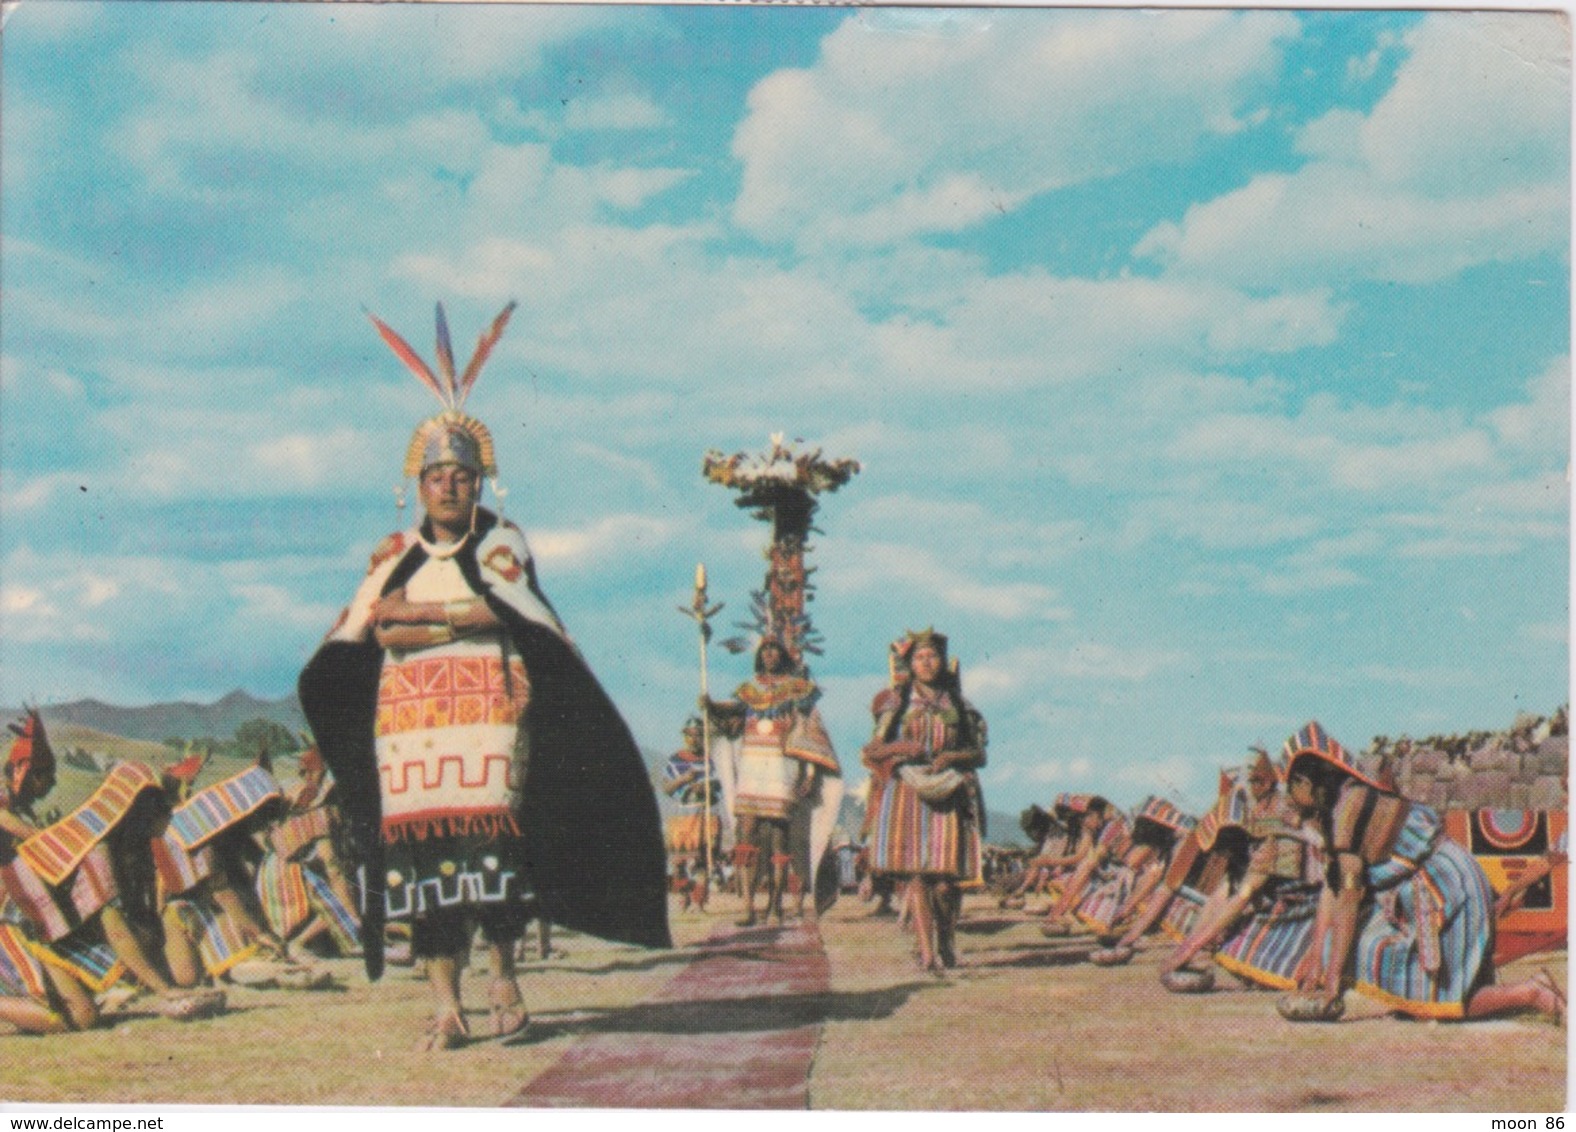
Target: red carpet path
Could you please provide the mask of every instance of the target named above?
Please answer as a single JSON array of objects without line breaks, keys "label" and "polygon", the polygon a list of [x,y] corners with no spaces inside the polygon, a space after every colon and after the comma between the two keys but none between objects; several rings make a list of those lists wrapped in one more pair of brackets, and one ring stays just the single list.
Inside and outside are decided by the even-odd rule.
[{"label": "red carpet path", "polygon": [[822,1008],[815,999],[829,990],[829,964],[816,926],[794,923],[785,928],[720,929],[695,949],[696,957],[650,1000],[607,1019],[601,1028],[578,1039],[562,1057],[507,1103],[523,1107],[806,1109],[809,1105],[808,1080],[821,1029]]}]

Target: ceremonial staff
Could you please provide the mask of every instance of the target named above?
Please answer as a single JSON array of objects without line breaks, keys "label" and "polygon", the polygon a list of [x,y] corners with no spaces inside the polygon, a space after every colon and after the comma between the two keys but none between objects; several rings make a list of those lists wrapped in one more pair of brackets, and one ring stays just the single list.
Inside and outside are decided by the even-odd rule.
[{"label": "ceremonial staff", "polygon": [[723,608],[723,602],[708,607],[706,574],[703,562],[696,567],[693,599],[690,607],[678,607],[679,611],[695,621],[699,632],[700,689],[703,748],[703,815],[702,836],[704,844],[706,881],[709,886],[713,873],[711,818],[712,778],[711,769],[710,718],[708,675],[708,644],[711,634],[710,619]]}]

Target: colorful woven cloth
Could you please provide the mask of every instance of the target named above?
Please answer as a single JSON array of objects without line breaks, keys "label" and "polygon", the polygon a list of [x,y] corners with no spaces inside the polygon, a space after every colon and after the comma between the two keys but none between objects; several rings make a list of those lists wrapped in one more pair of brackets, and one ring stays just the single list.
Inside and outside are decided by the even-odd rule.
[{"label": "colorful woven cloth", "polygon": [[47,990],[44,973],[39,961],[31,950],[27,930],[17,925],[0,923],[0,993],[10,997],[21,997],[47,1001]]},{"label": "colorful woven cloth", "polygon": [[201,791],[173,813],[170,820],[170,830],[182,847],[188,850],[197,849],[217,835],[255,812],[270,801],[283,796],[283,789],[269,772],[257,765]]},{"label": "colorful woven cloth", "polygon": [[236,924],[205,896],[193,898],[176,900],[167,905],[165,913],[166,932],[176,926],[195,942],[205,971],[215,979],[259,952],[259,944],[247,942]]},{"label": "colorful woven cloth", "polygon": [[1135,824],[1139,821],[1147,821],[1155,823],[1177,833],[1185,833],[1193,828],[1197,823],[1195,819],[1181,811],[1179,807],[1164,799],[1152,796],[1145,801],[1134,815]]},{"label": "colorful woven cloth", "polygon": [[1108,932],[1115,926],[1117,914],[1130,895],[1137,877],[1133,869],[1121,862],[1110,862],[1094,875],[1084,897],[1074,910],[1075,917],[1098,933]]},{"label": "colorful woven cloth", "polygon": [[288,940],[310,919],[312,908],[302,868],[276,854],[269,854],[259,866],[256,878],[256,893],[269,927],[282,939]]},{"label": "colorful woven cloth", "polygon": [[34,956],[44,964],[65,972],[96,994],[105,992],[127,972],[125,967],[108,943],[94,933],[78,932],[65,940],[49,945],[29,940],[29,946]]},{"label": "colorful woven cloth", "polygon": [[1286,990],[1294,988],[1297,969],[1311,945],[1319,896],[1318,887],[1309,885],[1286,884],[1275,887],[1273,896],[1261,898],[1245,921],[1227,938],[1216,955],[1216,962],[1232,973],[1263,986]]},{"label": "colorful woven cloth", "polygon": [[216,864],[212,850],[205,846],[188,852],[172,829],[166,829],[162,835],[151,840],[150,847],[161,899],[166,900],[190,890],[214,872]]},{"label": "colorful woven cloth", "polygon": [[[1467,849],[1438,835],[1439,819],[1431,809],[1414,803],[1397,843],[1397,857],[1381,866],[1368,868],[1368,880],[1377,897],[1365,910],[1354,949],[1356,989],[1394,1009],[1425,1018],[1460,1018],[1466,1001],[1491,967],[1495,933],[1494,894],[1484,871]],[[1398,878],[1392,866],[1401,862],[1403,853],[1419,853]]]},{"label": "colorful woven cloth", "polygon": [[90,920],[108,903],[118,895],[112,864],[106,846],[94,845],[84,855],[66,883],[48,885],[20,855],[0,869],[0,886],[34,933],[47,941],[60,940]]},{"label": "colorful woven cloth", "polygon": [[269,854],[258,869],[256,891],[269,926],[280,938],[288,940],[305,927],[315,912],[326,923],[335,943],[343,953],[356,948],[360,929],[358,917],[337,896],[327,878],[314,863],[285,860],[276,854]]},{"label": "colorful woven cloth", "polygon": [[[981,810],[972,776],[960,776],[961,785],[944,798],[927,800],[916,787],[915,779],[902,773],[872,777],[868,845],[870,868],[876,873],[953,877],[968,884],[982,880]],[[894,737],[916,743],[926,753],[958,748],[962,713],[946,693],[930,700],[916,695],[909,700]],[[886,720],[878,716],[878,739],[885,732]]]},{"label": "colorful woven cloth", "polygon": [[342,953],[350,953],[359,946],[360,922],[355,913],[340,900],[326,876],[309,866],[295,866],[300,869],[313,907],[329,926],[331,936]]},{"label": "colorful woven cloth", "polygon": [[296,857],[320,840],[329,837],[333,830],[334,815],[327,806],[317,806],[302,812],[292,814],[274,827],[271,834],[272,846],[277,853],[287,859]]},{"label": "colorful woven cloth", "polygon": [[73,872],[86,854],[106,836],[124,818],[142,791],[159,788],[158,776],[150,768],[132,761],[117,764],[85,803],[71,814],[17,846],[17,853],[47,885],[59,885]]},{"label": "colorful woven cloth", "polygon": [[1286,741],[1283,748],[1285,772],[1288,777],[1298,757],[1309,756],[1316,757],[1341,769],[1363,782],[1385,790],[1385,785],[1361,769],[1356,760],[1342,745],[1327,733],[1317,721],[1310,721],[1307,725]]},{"label": "colorful woven cloth", "polygon": [[519,720],[529,700],[530,684],[524,664],[517,655],[504,664],[496,638],[486,635],[425,650],[402,663],[391,654],[384,664],[379,684],[375,739],[381,786],[382,829],[387,840],[465,835],[473,832],[518,833],[512,814],[516,803],[515,766]]}]

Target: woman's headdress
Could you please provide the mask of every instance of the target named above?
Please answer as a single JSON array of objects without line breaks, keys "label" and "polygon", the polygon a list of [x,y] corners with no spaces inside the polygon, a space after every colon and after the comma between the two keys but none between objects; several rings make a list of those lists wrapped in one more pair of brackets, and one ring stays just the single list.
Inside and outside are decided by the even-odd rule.
[{"label": "woman's headdress", "polygon": [[1312,721],[1286,741],[1283,750],[1284,759],[1283,778],[1289,779],[1299,760],[1315,759],[1365,783],[1382,790],[1394,790],[1393,785],[1389,785],[1361,769],[1351,754],[1340,744],[1326,733],[1317,721]]},{"label": "woman's headdress", "polygon": [[368,316],[390,349],[444,407],[440,413],[422,422],[416,429],[407,451],[402,473],[408,478],[419,477],[425,469],[441,464],[458,464],[494,481],[494,495],[503,495],[495,482],[498,475],[492,436],[483,423],[463,411],[465,402],[517,304],[511,301],[480,336],[475,352],[463,372],[457,373],[443,304],[436,304],[436,373],[398,333],[368,311]]},{"label": "woman's headdress", "polygon": [[[948,638],[943,634],[937,633],[932,626],[916,632],[909,631],[892,643],[889,649],[889,666],[893,685],[905,684],[912,678],[911,663],[914,653],[922,646],[930,647],[936,651],[942,663],[943,670],[948,670]],[[955,672],[955,666],[949,670]]]},{"label": "woman's headdress", "polygon": [[6,726],[16,736],[10,746],[6,760],[7,784],[13,797],[21,793],[26,779],[31,771],[37,771],[52,783],[55,759],[44,732],[42,721],[35,710],[28,709],[22,724],[11,723]]},{"label": "woman's headdress", "polygon": [[186,757],[164,768],[161,775],[162,784],[172,804],[178,805],[191,797],[196,780],[209,760],[209,752],[201,749],[192,750],[189,746]]}]

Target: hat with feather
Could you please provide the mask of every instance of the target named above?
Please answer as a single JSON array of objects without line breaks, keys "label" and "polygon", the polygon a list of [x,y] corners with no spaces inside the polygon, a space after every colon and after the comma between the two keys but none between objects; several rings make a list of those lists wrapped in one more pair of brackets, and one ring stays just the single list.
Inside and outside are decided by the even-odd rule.
[{"label": "hat with feather", "polygon": [[464,411],[465,402],[517,304],[511,301],[480,336],[476,349],[464,370],[458,374],[443,304],[436,305],[436,373],[401,336],[379,318],[366,312],[383,340],[418,380],[436,396],[443,410],[418,425],[408,447],[402,472],[409,478],[419,477],[426,469],[443,464],[456,464],[494,481],[494,494],[501,494],[495,482],[498,474],[492,437],[484,423]]}]

